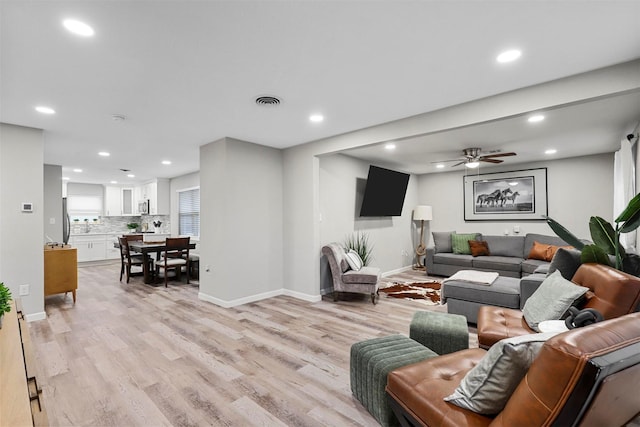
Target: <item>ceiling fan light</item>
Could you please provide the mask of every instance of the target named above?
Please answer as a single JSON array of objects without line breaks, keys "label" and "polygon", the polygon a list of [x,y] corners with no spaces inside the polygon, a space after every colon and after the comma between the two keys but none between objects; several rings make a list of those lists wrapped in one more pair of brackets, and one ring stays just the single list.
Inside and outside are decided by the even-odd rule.
[{"label": "ceiling fan light", "polygon": [[477,161],[472,161],[465,163],[465,167],[472,169],[473,169],[478,167],[480,163]]}]

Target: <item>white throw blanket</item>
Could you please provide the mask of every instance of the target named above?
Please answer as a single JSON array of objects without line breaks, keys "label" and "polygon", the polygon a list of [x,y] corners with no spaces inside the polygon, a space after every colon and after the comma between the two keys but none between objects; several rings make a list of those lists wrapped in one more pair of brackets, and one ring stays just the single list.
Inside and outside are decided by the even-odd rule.
[{"label": "white throw blanket", "polygon": [[461,270],[456,273],[448,278],[444,279],[441,283],[445,283],[448,281],[453,281],[453,280],[469,282],[486,285],[491,285],[498,277],[500,273],[494,272],[488,272],[472,270]]}]

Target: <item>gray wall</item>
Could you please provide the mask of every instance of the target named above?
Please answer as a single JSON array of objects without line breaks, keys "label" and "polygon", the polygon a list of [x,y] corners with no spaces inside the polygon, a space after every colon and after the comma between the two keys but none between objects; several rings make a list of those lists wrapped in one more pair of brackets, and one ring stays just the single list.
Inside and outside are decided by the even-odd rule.
[{"label": "gray wall", "polygon": [[[599,155],[490,168],[482,168],[481,173],[495,172],[547,167],[548,214],[580,238],[590,238],[588,224],[590,216],[597,215],[612,222],[613,186],[613,153]],[[433,206],[433,219],[429,225],[430,231],[480,232],[484,234],[501,235],[507,231],[511,235],[515,234],[512,227],[520,226],[520,236],[529,233],[554,234],[545,221],[464,221],[463,198],[463,172],[458,172],[426,174],[419,177],[418,186],[419,200],[425,204]],[[429,232],[429,243],[433,244],[432,236]]]},{"label": "gray wall", "polygon": [[[5,124],[0,124],[0,281],[9,287],[14,297],[19,297],[19,285],[30,284],[30,294],[22,297],[23,307],[30,320],[45,318],[44,307],[43,260],[44,212],[43,181],[44,177],[43,166],[43,134],[41,130]],[[35,210],[31,213],[21,213],[21,202],[32,202]]]},{"label": "gray wall", "polygon": [[44,234],[43,238],[44,243],[48,242],[47,237],[53,240],[53,242],[62,242],[63,238],[62,195],[62,167],[59,165],[52,165],[44,164],[44,204],[43,208],[44,224]]},{"label": "gray wall", "polygon": [[283,233],[282,150],[275,149],[230,138],[226,138],[200,147],[201,230],[200,259],[200,298],[224,306],[232,306],[283,293],[283,278],[282,274],[283,258],[282,237]]},{"label": "gray wall", "polygon": [[[370,242],[373,246],[373,259],[370,265],[378,267],[383,271],[388,271],[411,265],[413,261],[415,227],[411,219],[413,208],[417,205],[418,193],[418,181],[416,176],[411,176],[405,198],[402,215],[396,217],[374,218],[359,217],[359,212],[370,163],[342,155],[333,155],[320,158],[319,163],[320,172],[319,187],[320,213],[322,219],[320,223],[320,240],[322,245],[332,242],[343,243],[347,235],[359,230],[368,234]],[[326,260],[321,259],[321,271],[326,271]],[[323,280],[321,289],[327,289],[327,281]]]}]

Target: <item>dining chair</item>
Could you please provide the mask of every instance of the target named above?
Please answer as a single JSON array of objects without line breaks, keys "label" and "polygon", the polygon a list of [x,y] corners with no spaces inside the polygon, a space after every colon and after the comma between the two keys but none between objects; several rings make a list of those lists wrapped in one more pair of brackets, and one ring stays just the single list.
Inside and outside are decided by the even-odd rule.
[{"label": "dining chair", "polygon": [[187,283],[189,283],[189,251],[190,237],[180,237],[176,238],[166,238],[166,241],[162,259],[156,262],[156,274],[159,274],[160,269],[162,269],[164,273],[164,279],[165,287],[167,287],[168,275],[168,270],[174,270],[177,278],[179,281],[181,275],[182,267],[186,267],[187,277]]},{"label": "dining chair", "polygon": [[[142,235],[136,236],[137,235],[128,236],[126,235],[118,238],[120,248],[121,260],[121,264],[120,281],[122,281],[123,276],[126,272],[126,283],[129,283],[130,277],[132,276],[131,267],[134,266],[144,268],[144,256],[137,254],[131,254],[129,246],[129,241],[142,240]],[[149,258],[149,267],[150,271],[153,271],[153,260]]]}]

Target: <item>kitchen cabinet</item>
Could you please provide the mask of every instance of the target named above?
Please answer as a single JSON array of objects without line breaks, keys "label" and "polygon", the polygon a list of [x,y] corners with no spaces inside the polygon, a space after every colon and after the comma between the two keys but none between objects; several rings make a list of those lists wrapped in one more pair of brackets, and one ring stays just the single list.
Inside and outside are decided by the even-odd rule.
[{"label": "kitchen cabinet", "polygon": [[121,187],[117,186],[105,186],[105,207],[104,212],[105,216],[126,216],[137,215],[137,199],[134,188]]},{"label": "kitchen cabinet", "polygon": [[140,193],[140,201],[149,201],[149,215],[170,215],[170,186],[169,179],[160,179],[160,178],[144,184],[140,188],[139,195]]},{"label": "kitchen cabinet", "polygon": [[105,235],[76,235],[71,237],[69,242],[73,247],[77,248],[77,261],[82,262],[100,260],[106,259],[106,244]]}]

